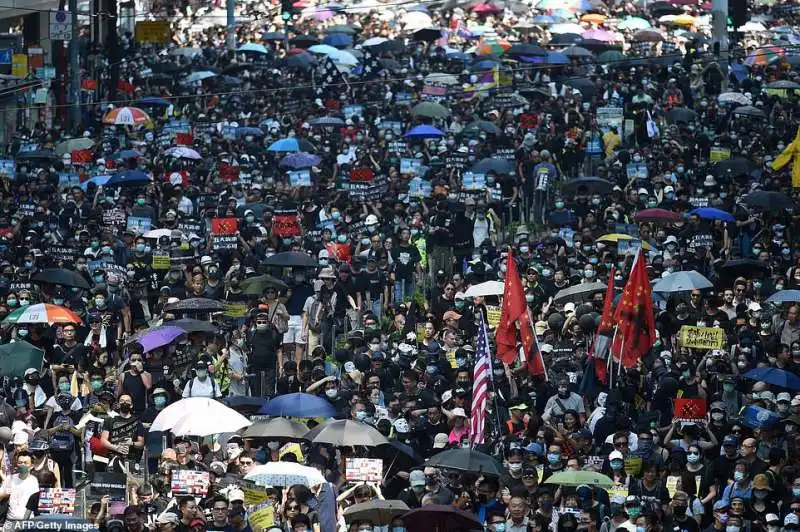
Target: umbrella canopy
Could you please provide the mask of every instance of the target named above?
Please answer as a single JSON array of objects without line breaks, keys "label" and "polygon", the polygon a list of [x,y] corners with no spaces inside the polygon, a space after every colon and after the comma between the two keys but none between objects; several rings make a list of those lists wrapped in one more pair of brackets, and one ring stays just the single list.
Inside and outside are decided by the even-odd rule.
[{"label": "umbrella canopy", "polygon": [[338,117],[326,116],[313,119],[309,124],[313,126],[330,127],[336,127],[345,125],[345,121]]},{"label": "umbrella canopy", "polygon": [[64,141],[56,145],[55,149],[55,153],[59,155],[70,154],[74,151],[86,149],[91,149],[94,145],[94,140],[82,137],[80,138],[75,138]]},{"label": "umbrella canopy", "polygon": [[618,29],[623,30],[640,30],[650,28],[651,26],[650,22],[643,18],[635,17],[629,17],[621,21],[618,25]]},{"label": "umbrella canopy", "polygon": [[71,270],[53,268],[49,268],[39,272],[32,277],[32,281],[40,283],[74,287],[88,290],[90,287],[89,283],[85,277],[79,273]]},{"label": "umbrella canopy", "polygon": [[40,303],[20,308],[11,313],[4,319],[2,323],[7,324],[69,324],[82,324],[81,318],[71,310],[67,308],[51,304]]},{"label": "umbrella canopy", "polygon": [[164,322],[163,326],[178,327],[188,333],[202,332],[207,333],[215,333],[218,329],[214,324],[206,321],[189,318],[183,318]]},{"label": "umbrella canopy", "polygon": [[781,303],[800,302],[800,290],[793,289],[791,290],[782,290],[775,293],[770,296],[766,301],[772,303]]},{"label": "umbrella canopy", "polygon": [[176,436],[199,436],[203,437],[218,434],[236,432],[252,424],[246,417],[235,410],[219,402],[219,406],[212,417],[210,410],[199,409],[190,411],[181,416],[169,430]]},{"label": "umbrella canopy", "polygon": [[200,312],[207,312],[222,311],[226,309],[225,302],[207,298],[190,298],[169,304],[164,307],[166,311]]},{"label": "umbrella canopy", "polygon": [[440,138],[445,136],[445,133],[438,129],[432,126],[423,124],[414,127],[403,135],[404,137],[410,139],[417,139]]},{"label": "umbrella canopy", "polygon": [[138,169],[132,169],[121,172],[112,175],[104,185],[108,188],[118,186],[139,186],[148,184],[152,181],[151,176],[143,171]]},{"label": "umbrella canopy", "polygon": [[754,259],[736,259],[729,260],[720,266],[720,275],[723,275],[727,278],[735,278],[740,277],[751,278],[760,278],[769,274],[769,265],[762,261]]},{"label": "umbrella canopy", "polygon": [[554,474],[545,481],[545,484],[553,484],[565,486],[574,486],[587,485],[591,487],[612,487],[614,484],[613,480],[607,476],[600,473],[588,471],[562,471]]},{"label": "umbrella canopy", "polygon": [[[193,412],[199,412],[203,415],[211,420],[221,419],[231,413],[240,415],[232,409],[220,402],[210,398],[195,397],[182,399],[169,405],[157,415],[150,427],[149,432],[165,432],[169,430],[178,423]],[[249,426],[249,421],[248,424],[242,426]]]},{"label": "umbrella canopy", "polygon": [[554,298],[554,302],[559,303],[564,303],[571,302],[576,303],[581,303],[591,298],[596,293],[605,291],[607,287],[604,283],[598,282],[593,282],[591,283],[584,283],[570,286],[557,292]]},{"label": "umbrella canopy", "polygon": [[126,341],[126,345],[134,343],[138,343],[142,345],[145,353],[152,351],[171,343],[187,332],[180,327],[169,325],[163,325],[163,326],[152,328],[132,336]]},{"label": "umbrella canopy", "polygon": [[195,149],[184,146],[178,146],[176,147],[172,147],[166,150],[165,150],[164,154],[171,157],[198,160],[202,159],[202,156]]},{"label": "umbrella canopy", "polygon": [[713,287],[713,283],[701,274],[696,271],[679,271],[668,275],[656,281],[651,289],[656,292],[671,293],[686,291],[707,289]]},{"label": "umbrella canopy", "polygon": [[422,102],[412,107],[411,112],[412,116],[421,116],[429,118],[445,118],[451,115],[451,111],[446,107],[436,102]]},{"label": "umbrella canopy", "polygon": [[324,44],[336,47],[340,47],[344,48],[353,45],[353,36],[343,33],[334,33],[325,36],[323,40]]},{"label": "umbrella canopy", "polygon": [[653,29],[643,29],[636,32],[632,37],[632,41],[645,42],[661,42],[665,40],[664,35],[660,31]]},{"label": "umbrella canopy", "polygon": [[513,162],[506,159],[494,158],[484,158],[473,165],[470,171],[477,173],[484,173],[491,172],[499,174],[512,174],[515,170]]},{"label": "umbrella canopy", "polygon": [[504,294],[504,282],[491,280],[479,284],[470,286],[464,294],[467,297],[490,296]]},{"label": "umbrella canopy", "polygon": [[295,169],[309,168],[318,165],[322,159],[318,155],[302,152],[295,152],[284,156],[279,163],[283,166]]},{"label": "umbrella canopy", "polygon": [[264,414],[272,416],[299,417],[332,417],[338,414],[336,408],[330,403],[324,399],[314,395],[303,393],[293,393],[282,395],[272,398],[263,410]]},{"label": "umbrella canopy", "polygon": [[[619,242],[621,240],[634,240],[634,237],[626,234],[613,233],[604,235],[598,238],[597,241],[615,243]],[[642,248],[646,251],[652,251],[652,248],[648,242],[643,241],[641,242]]]},{"label": "umbrella canopy", "polygon": [[528,56],[544,56],[548,53],[546,50],[535,44],[531,43],[519,43],[514,45],[507,51],[507,55]]},{"label": "umbrella canopy", "polygon": [[440,452],[431,457],[427,463],[428,465],[462,471],[466,471],[486,475],[503,476],[505,473],[502,464],[492,456],[470,448],[459,448]]},{"label": "umbrella canopy", "polygon": [[633,218],[635,222],[651,222],[672,223],[681,221],[683,218],[682,214],[676,212],[658,208],[653,208],[649,209],[645,209],[636,213]]},{"label": "umbrella canopy", "polygon": [[242,45],[237,49],[237,52],[246,53],[256,53],[266,55],[269,53],[267,49],[264,45],[257,43],[250,42]]},{"label": "umbrella canopy", "polygon": [[757,190],[743,197],[743,202],[749,206],[766,211],[780,211],[784,209],[791,209],[794,205],[792,199],[784,193],[773,191],[767,191]]},{"label": "umbrella canopy", "polygon": [[296,484],[300,484],[309,487],[315,486],[325,482],[324,476],[315,468],[292,462],[270,462],[266,464],[257,466],[245,476],[245,480],[249,480],[261,486],[275,486],[288,487]]},{"label": "umbrella canopy", "polygon": [[295,439],[301,439],[308,431],[308,427],[302,424],[283,417],[277,417],[266,422],[261,423],[256,423],[247,428],[242,435],[245,438]]},{"label": "umbrella canopy", "polygon": [[382,459],[384,462],[384,474],[390,475],[394,472],[399,471],[408,471],[414,467],[422,464],[424,460],[412,447],[397,440],[391,440],[386,444],[377,446],[371,450],[370,456]]},{"label": "umbrella canopy", "polygon": [[753,101],[749,97],[742,93],[732,92],[727,92],[719,95],[718,101],[722,103],[731,103],[736,104],[742,106],[748,105]]},{"label": "umbrella canopy", "polygon": [[674,108],[666,113],[666,118],[668,122],[673,123],[688,123],[694,121],[697,115],[693,110],[686,108]]},{"label": "umbrella canopy", "polygon": [[748,159],[740,157],[733,158],[721,161],[715,164],[713,168],[713,174],[717,177],[734,177],[740,175],[748,174],[754,167],[753,163]]},{"label": "umbrella canopy", "polygon": [[574,193],[584,188],[590,193],[605,194],[611,192],[613,187],[613,183],[607,180],[597,177],[581,177],[567,181],[563,188],[563,193]]},{"label": "umbrella canopy", "polygon": [[377,526],[385,526],[391,524],[392,520],[396,517],[406,513],[410,510],[405,502],[398,500],[372,500],[362,503],[355,504],[345,509],[343,513],[346,523],[351,523],[359,521],[368,521]]},{"label": "umbrella canopy", "polygon": [[267,274],[244,279],[240,285],[244,294],[261,296],[265,290],[270,287],[277,289],[287,289],[289,285],[287,285],[279,279]]},{"label": "umbrella canopy", "polygon": [[18,341],[0,345],[0,376],[6,376],[10,378],[22,376],[27,368],[32,368],[41,370],[44,356],[44,351],[33,345],[25,341]]},{"label": "umbrella canopy", "polygon": [[579,46],[573,45],[563,50],[562,53],[568,57],[573,58],[585,58],[593,56],[592,52],[585,48]]},{"label": "umbrella canopy", "polygon": [[307,254],[302,252],[281,252],[265,259],[263,264],[268,266],[287,267],[301,267],[316,268],[319,264],[314,258]]},{"label": "umbrella canopy", "polygon": [[468,135],[477,134],[481,132],[498,135],[502,133],[502,130],[492,122],[480,120],[469,123],[462,131],[462,134]]},{"label": "umbrella canopy", "polygon": [[442,34],[442,30],[438,28],[420,28],[412,33],[412,37],[414,41],[428,42],[432,42],[437,40],[441,38]]},{"label": "umbrella canopy", "polygon": [[326,55],[337,51],[337,48],[329,44],[320,44],[309,47],[308,50],[309,52],[317,54]]},{"label": "umbrella canopy", "polygon": [[293,137],[280,139],[272,143],[267,149],[268,151],[279,152],[312,152],[316,151],[315,147],[307,140],[294,138]]},{"label": "umbrella canopy", "polygon": [[372,426],[347,419],[332,421],[319,425],[309,431],[304,437],[304,439],[313,443],[325,443],[338,446],[363,446],[372,447],[388,443],[387,437],[385,437]]},{"label": "umbrella canopy", "polygon": [[549,31],[552,35],[561,34],[575,34],[580,36],[584,32],[584,28],[578,24],[574,23],[561,23],[550,26]]},{"label": "umbrella canopy", "polygon": [[743,377],[757,381],[762,381],[777,387],[786,388],[793,390],[800,390],[800,378],[794,373],[776,368],[768,367],[761,367],[752,369],[745,373]]},{"label": "umbrella canopy", "polygon": [[726,222],[734,222],[735,220],[732,214],[716,208],[706,207],[701,207],[690,211],[689,215],[696,215],[703,219],[718,220]]},{"label": "umbrella canopy", "polygon": [[403,522],[408,530],[413,530],[437,532],[461,532],[468,530],[482,529],[482,525],[472,513],[468,513],[451,505],[428,504],[418,508],[414,509],[403,515]]},{"label": "umbrella canopy", "polygon": [[144,111],[136,107],[121,107],[110,110],[103,118],[103,123],[113,125],[137,125],[142,124],[151,120],[148,114]]},{"label": "umbrella canopy", "polygon": [[267,399],[262,397],[236,396],[228,396],[223,399],[223,403],[233,409],[246,415],[258,414],[263,409],[267,403]]},{"label": "umbrella canopy", "polygon": [[766,116],[764,111],[756,107],[749,105],[744,105],[746,106],[737,107],[733,112],[734,115],[747,116],[758,118],[765,118]]}]

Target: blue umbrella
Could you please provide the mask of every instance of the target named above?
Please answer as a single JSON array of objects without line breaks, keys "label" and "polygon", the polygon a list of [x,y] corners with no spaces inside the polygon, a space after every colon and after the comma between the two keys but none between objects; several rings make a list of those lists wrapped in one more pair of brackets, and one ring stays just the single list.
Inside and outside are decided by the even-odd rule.
[{"label": "blue umbrella", "polygon": [[172,103],[165,99],[157,97],[152,96],[148,96],[139,100],[138,104],[144,105],[163,106],[168,107]]},{"label": "blue umbrella", "polygon": [[286,61],[286,65],[291,68],[308,69],[310,68],[313,61],[313,58],[307,53],[291,55]]},{"label": "blue umbrella", "polygon": [[136,159],[141,157],[141,153],[135,150],[124,150],[118,153],[118,159],[122,160],[129,159]]},{"label": "blue umbrella", "polygon": [[260,412],[265,415],[291,417],[332,417],[338,414],[336,408],[326,400],[314,395],[303,393],[291,393],[273,398],[268,403]]},{"label": "blue umbrella", "polygon": [[493,59],[485,58],[476,61],[469,66],[470,71],[476,71],[491,70],[500,64],[501,62]]},{"label": "blue umbrella", "polygon": [[713,287],[713,283],[701,274],[695,271],[680,271],[668,275],[656,281],[651,289],[655,292],[668,293],[696,290],[700,290]]},{"label": "blue umbrella", "polygon": [[342,118],[331,116],[324,116],[317,118],[313,119],[309,124],[313,126],[334,127],[339,126],[344,126],[345,122]]},{"label": "blue umbrella", "polygon": [[265,134],[262,130],[257,127],[247,126],[242,127],[237,127],[236,132],[237,137],[244,137],[249,135],[257,137],[261,137]]},{"label": "blue umbrella", "polygon": [[268,151],[279,152],[311,152],[315,151],[315,147],[309,142],[303,139],[291,138],[283,138],[272,143],[267,149]]},{"label": "blue umbrella", "polygon": [[418,125],[413,128],[406,133],[405,133],[404,137],[410,139],[416,139],[439,138],[446,136],[441,130],[429,125]]},{"label": "blue umbrella", "polygon": [[532,18],[532,23],[541,25],[552,24],[557,21],[551,16],[547,15],[539,15]]},{"label": "blue umbrella", "polygon": [[324,44],[336,47],[343,47],[341,48],[352,46],[353,42],[353,37],[350,35],[342,33],[334,33],[326,35],[323,40],[323,44]]},{"label": "blue umbrella", "polygon": [[264,54],[268,54],[268,51],[264,45],[258,43],[254,43],[250,42],[242,45],[237,50],[237,52],[248,52]]},{"label": "blue umbrella", "polygon": [[546,58],[545,63],[553,65],[567,65],[571,63],[568,57],[562,53],[558,52],[548,52]]},{"label": "blue umbrella", "polygon": [[144,185],[151,182],[151,179],[149,175],[141,170],[134,169],[122,172],[112,175],[105,185],[106,187],[121,186],[135,186]]},{"label": "blue umbrella", "polygon": [[758,429],[770,429],[780,420],[777,414],[767,409],[754,405],[750,405],[745,411],[743,417],[743,424],[751,428]]},{"label": "blue umbrella", "polygon": [[184,79],[183,83],[191,83],[201,81],[212,77],[216,77],[216,73],[209,71],[200,71],[198,72],[194,72],[189,75]]},{"label": "blue umbrella", "polygon": [[307,168],[318,165],[322,158],[313,154],[302,152],[287,154],[280,162],[281,165],[287,167],[296,169],[303,168]]},{"label": "blue umbrella", "polygon": [[767,383],[778,387],[796,390],[800,390],[800,378],[795,373],[771,367],[759,367],[748,371],[743,376],[750,379]]},{"label": "blue umbrella", "polygon": [[91,182],[97,186],[104,186],[111,179],[111,175],[99,175],[101,176],[96,176],[89,179],[85,181],[80,185],[83,190],[86,190]]},{"label": "blue umbrella", "polygon": [[690,215],[694,214],[704,219],[719,220],[726,222],[734,222],[735,220],[732,214],[719,209],[708,207],[702,207],[690,211]]},{"label": "blue umbrella", "polygon": [[800,290],[782,290],[775,293],[770,296],[766,301],[770,303],[781,303],[800,302]]}]

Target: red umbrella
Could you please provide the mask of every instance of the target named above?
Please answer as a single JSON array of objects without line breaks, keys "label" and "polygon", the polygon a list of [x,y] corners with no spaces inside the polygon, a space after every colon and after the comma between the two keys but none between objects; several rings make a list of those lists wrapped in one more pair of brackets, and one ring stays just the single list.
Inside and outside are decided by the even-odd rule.
[{"label": "red umbrella", "polygon": [[494,14],[499,13],[500,9],[496,6],[492,4],[486,3],[482,3],[474,6],[472,9],[473,12],[479,14]]},{"label": "red umbrella", "polygon": [[676,212],[658,208],[652,208],[640,211],[634,214],[633,219],[637,222],[653,222],[672,223],[680,221],[683,219],[682,215]]}]

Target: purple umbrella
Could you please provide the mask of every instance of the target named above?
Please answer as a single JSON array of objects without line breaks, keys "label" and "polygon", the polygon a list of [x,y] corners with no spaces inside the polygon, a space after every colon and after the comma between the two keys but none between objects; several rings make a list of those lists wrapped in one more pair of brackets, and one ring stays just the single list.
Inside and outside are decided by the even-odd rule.
[{"label": "purple umbrella", "polygon": [[155,328],[149,329],[138,334],[128,339],[127,344],[134,343],[138,343],[142,345],[145,353],[146,353],[169,344],[185,333],[185,330],[180,327],[170,326],[161,326]]},{"label": "purple umbrella", "polygon": [[583,39],[592,39],[604,42],[614,42],[617,40],[615,35],[611,32],[606,30],[600,29],[594,29],[587,31],[582,34]]},{"label": "purple umbrella", "polygon": [[280,162],[280,165],[294,169],[307,168],[318,165],[321,161],[321,157],[305,152],[299,152],[295,153],[292,153],[284,157]]}]

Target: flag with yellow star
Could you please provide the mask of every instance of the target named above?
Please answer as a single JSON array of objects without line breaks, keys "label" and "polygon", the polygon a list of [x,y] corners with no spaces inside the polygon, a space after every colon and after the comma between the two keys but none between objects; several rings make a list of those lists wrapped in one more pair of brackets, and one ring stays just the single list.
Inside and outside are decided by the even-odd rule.
[{"label": "flag with yellow star", "polygon": [[640,250],[621,297],[614,316],[614,322],[617,326],[617,330],[611,349],[612,354],[615,360],[620,360],[626,368],[635,367],[640,359],[648,352],[656,340],[655,321],[653,309],[651,284],[646,271],[646,257]]}]

